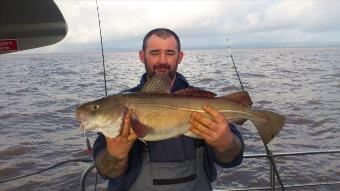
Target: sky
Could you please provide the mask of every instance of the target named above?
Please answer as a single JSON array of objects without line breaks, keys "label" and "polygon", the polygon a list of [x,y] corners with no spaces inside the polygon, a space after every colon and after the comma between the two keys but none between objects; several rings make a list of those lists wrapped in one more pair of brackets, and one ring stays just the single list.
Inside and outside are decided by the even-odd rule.
[{"label": "sky", "polygon": [[[221,0],[212,0],[208,1],[200,0],[191,1],[187,0],[154,0],[140,1],[127,0],[123,1],[115,0],[98,0],[99,11],[101,22],[104,47],[104,51],[138,51],[141,47],[142,39],[147,32],[155,28],[164,27],[174,30],[181,38],[183,49],[209,49],[226,47],[228,37],[228,44],[236,48],[260,48],[283,47],[313,47],[340,46],[340,1],[334,0],[329,1],[323,0],[270,0],[241,1]],[[68,34],[62,41],[54,45],[39,49],[36,51],[49,52],[80,52],[85,51],[100,52],[100,40],[96,4],[95,0],[54,0],[63,14],[68,26]]]}]

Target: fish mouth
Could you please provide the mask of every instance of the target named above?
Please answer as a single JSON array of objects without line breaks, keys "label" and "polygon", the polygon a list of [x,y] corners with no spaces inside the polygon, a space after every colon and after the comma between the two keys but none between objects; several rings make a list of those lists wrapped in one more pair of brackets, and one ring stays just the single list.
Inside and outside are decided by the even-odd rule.
[{"label": "fish mouth", "polygon": [[80,125],[80,129],[84,130],[88,130],[85,128],[88,126],[88,122],[81,122]]},{"label": "fish mouth", "polygon": [[82,124],[82,122],[86,122],[88,117],[87,116],[86,114],[79,110],[77,110],[76,113],[76,117]]},{"label": "fish mouth", "polygon": [[88,130],[89,124],[88,118],[84,114],[80,112],[76,112],[76,117],[80,123],[80,129],[84,130]]},{"label": "fish mouth", "polygon": [[87,121],[82,121],[80,124],[80,129],[84,131],[91,131],[91,130],[96,128],[96,126],[94,124]]}]

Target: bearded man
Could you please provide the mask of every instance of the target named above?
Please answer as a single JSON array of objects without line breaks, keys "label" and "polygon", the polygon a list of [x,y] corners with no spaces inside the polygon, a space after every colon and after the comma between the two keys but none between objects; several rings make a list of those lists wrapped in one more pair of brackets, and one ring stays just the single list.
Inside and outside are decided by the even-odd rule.
[{"label": "bearded man", "polygon": [[[243,155],[244,145],[242,137],[235,125],[228,123],[227,119],[215,109],[208,107],[203,108],[211,117],[209,118],[199,113],[194,112],[191,117],[190,122],[190,131],[203,139],[198,139],[185,136],[181,136],[165,140],[144,142],[140,141],[135,133],[130,132],[131,116],[131,112],[126,112],[121,133],[117,138],[108,138],[100,133],[94,145],[94,157],[97,169],[101,176],[109,180],[108,190],[112,191],[115,190],[119,191],[124,190],[138,190],[143,191],[147,190],[200,191],[212,190],[211,183],[215,180],[217,175],[215,163],[222,167],[227,168],[235,167],[241,163],[243,159]],[[161,73],[168,75],[171,80],[171,92],[173,92],[190,87],[184,76],[176,71],[185,54],[181,51],[181,46],[179,38],[175,32],[165,28],[158,28],[148,32],[144,38],[142,49],[139,53],[139,58],[145,67],[146,73],[143,74],[139,85],[123,92],[136,92],[140,91],[147,81],[156,74]]]}]

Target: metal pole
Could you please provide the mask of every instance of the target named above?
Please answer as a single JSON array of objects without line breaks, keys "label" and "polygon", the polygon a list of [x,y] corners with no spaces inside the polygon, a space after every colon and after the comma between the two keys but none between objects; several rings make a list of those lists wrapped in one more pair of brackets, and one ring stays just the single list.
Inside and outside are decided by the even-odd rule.
[{"label": "metal pole", "polygon": [[81,191],[85,191],[86,184],[85,186],[85,184],[86,178],[88,174],[95,166],[95,162],[93,162],[83,173],[81,177],[80,186],[81,184]]},{"label": "metal pole", "polygon": [[[267,156],[267,157],[271,165],[273,171],[277,178],[280,185],[282,191],[285,191],[285,188],[282,181],[280,177],[280,175],[276,167],[275,161],[274,160],[274,156],[273,154],[269,149],[266,144],[264,144],[265,150],[266,148]],[[275,177],[273,178],[274,186],[275,188]]]},{"label": "metal pole", "polygon": [[[332,150],[323,150],[317,151],[319,150],[311,151],[304,151],[292,152],[276,153],[272,153],[274,157],[291,156],[309,155],[324,154],[338,154],[340,153],[340,149],[336,149]],[[267,157],[267,154],[261,153],[262,154],[253,153],[251,154],[244,154],[244,158],[260,158]]]},{"label": "metal pole", "polygon": [[269,160],[270,170],[270,182],[271,190],[274,191],[275,191],[275,175],[274,171],[273,166]]}]

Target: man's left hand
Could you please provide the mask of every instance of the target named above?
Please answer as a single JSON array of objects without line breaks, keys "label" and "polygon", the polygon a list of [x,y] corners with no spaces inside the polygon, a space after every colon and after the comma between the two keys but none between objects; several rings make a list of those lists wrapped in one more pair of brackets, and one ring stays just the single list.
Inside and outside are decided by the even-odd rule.
[{"label": "man's left hand", "polygon": [[216,110],[207,106],[202,107],[212,118],[209,118],[200,113],[194,112],[193,113],[190,120],[190,131],[199,136],[205,140],[207,144],[211,145],[216,151],[222,152],[232,147],[233,137],[234,136],[229,127],[228,120],[224,116],[224,115],[220,113]]}]

